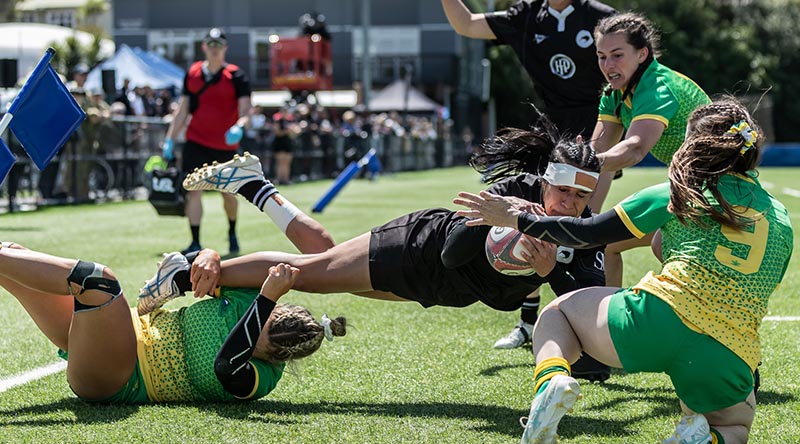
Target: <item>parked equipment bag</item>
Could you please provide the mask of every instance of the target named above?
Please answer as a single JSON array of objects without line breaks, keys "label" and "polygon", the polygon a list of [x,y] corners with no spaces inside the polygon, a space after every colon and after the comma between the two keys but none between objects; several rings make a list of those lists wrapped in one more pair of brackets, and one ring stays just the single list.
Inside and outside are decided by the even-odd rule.
[{"label": "parked equipment bag", "polygon": [[183,217],[185,214],[185,192],[182,186],[182,174],[180,170],[173,165],[165,169],[155,169],[151,172],[149,200],[159,215],[166,216],[178,216]]}]

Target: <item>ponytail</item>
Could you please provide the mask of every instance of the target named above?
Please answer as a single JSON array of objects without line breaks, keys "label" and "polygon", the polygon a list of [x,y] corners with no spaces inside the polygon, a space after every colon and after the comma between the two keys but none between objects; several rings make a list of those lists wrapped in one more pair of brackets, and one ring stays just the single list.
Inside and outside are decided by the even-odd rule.
[{"label": "ponytail", "polygon": [[496,136],[487,139],[470,159],[469,164],[482,175],[486,183],[494,183],[504,178],[524,173],[542,175],[546,169],[552,151],[555,145],[552,135],[542,128],[534,128],[529,131],[513,128],[506,128],[499,131]]},{"label": "ponytail", "polygon": [[[760,129],[742,104],[731,97],[726,97],[711,104],[699,107],[691,114],[687,123],[688,135],[681,147],[674,155],[669,168],[669,177],[671,182],[669,211],[685,224],[689,221],[702,225],[705,215],[725,226],[740,230],[754,223],[753,219],[744,216],[727,201],[718,188],[720,178],[729,173],[745,174],[755,168],[760,154],[763,137]],[[715,203],[711,203],[705,192],[710,193]]]}]

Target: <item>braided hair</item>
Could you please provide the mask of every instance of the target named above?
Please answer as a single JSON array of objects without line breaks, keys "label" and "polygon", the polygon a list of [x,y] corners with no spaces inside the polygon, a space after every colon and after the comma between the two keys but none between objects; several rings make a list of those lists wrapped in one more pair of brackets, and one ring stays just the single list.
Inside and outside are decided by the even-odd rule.
[{"label": "braided hair", "polygon": [[[726,96],[710,104],[699,107],[692,112],[687,123],[687,136],[683,144],[673,157],[669,169],[669,177],[671,181],[669,210],[685,225],[688,221],[703,225],[701,218],[706,215],[723,225],[740,230],[754,223],[753,219],[744,216],[734,208],[721,194],[718,188],[719,178],[728,173],[744,174],[756,168],[764,138],[761,130],[748,112],[745,106],[732,97]],[[742,133],[730,130],[743,122],[754,132],[749,141]],[[712,204],[703,192],[707,191],[713,196],[717,204]]]},{"label": "braided hair", "polygon": [[[624,34],[626,42],[638,50],[648,48],[648,54],[646,58],[637,68],[623,90],[620,102],[615,109],[615,117],[620,117],[622,103],[632,94],[634,88],[646,70],[655,59],[659,45],[659,37],[654,27],[644,16],[631,12],[606,17],[599,22],[594,29],[595,40],[608,34],[617,33]],[[603,94],[607,96],[611,95],[613,91],[609,83],[603,90]]]},{"label": "braided hair", "polygon": [[[318,323],[307,309],[300,306],[288,304],[279,304],[274,310],[274,315],[273,319],[268,327],[269,347],[266,354],[271,362],[285,362],[309,356],[318,350],[325,335],[323,326]],[[346,332],[346,320],[343,316],[331,320],[331,329],[334,336],[344,336]]]},{"label": "braided hair", "polygon": [[593,172],[600,172],[600,163],[590,145],[584,141],[579,142],[569,135],[560,136],[551,121],[534,107],[538,117],[537,123],[529,130],[514,128],[502,128],[496,135],[485,140],[469,160],[470,166],[483,176],[485,183],[495,183],[505,178],[525,173],[543,175],[549,162],[569,164],[578,168]]}]

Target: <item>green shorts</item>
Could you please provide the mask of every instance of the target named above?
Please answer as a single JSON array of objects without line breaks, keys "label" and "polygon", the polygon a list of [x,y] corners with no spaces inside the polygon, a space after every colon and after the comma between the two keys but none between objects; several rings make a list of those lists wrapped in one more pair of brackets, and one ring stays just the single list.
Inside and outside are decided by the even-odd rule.
[{"label": "green shorts", "polygon": [[[81,399],[87,402],[110,404],[143,404],[150,403],[147,393],[144,381],[137,358],[137,362],[133,373],[127,383],[116,393],[106,398],[95,400],[86,399],[77,395]],[[66,351],[59,349],[58,354],[63,360],[68,360],[68,354]]]},{"label": "green shorts", "polygon": [[710,336],[698,333],[686,326],[668,304],[656,296],[641,290],[622,289],[613,295],[609,304],[608,323],[610,334],[623,367],[627,372],[662,372],[669,375],[678,397],[692,410],[699,413],[711,412],[732,406],[745,400],[753,389],[754,379],[749,366],[733,352]]}]

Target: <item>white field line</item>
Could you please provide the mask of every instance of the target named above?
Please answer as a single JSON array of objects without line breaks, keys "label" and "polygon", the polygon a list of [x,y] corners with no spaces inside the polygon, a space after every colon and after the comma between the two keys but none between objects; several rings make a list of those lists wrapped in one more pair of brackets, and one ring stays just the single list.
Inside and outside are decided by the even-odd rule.
[{"label": "white field line", "polygon": [[67,361],[60,361],[49,365],[41,367],[4,379],[0,380],[0,393],[4,392],[14,387],[26,384],[66,369],[67,365]]},{"label": "white field line", "polygon": [[784,194],[793,197],[800,198],[800,190],[798,190],[790,188],[784,188],[780,191]]},{"label": "white field line", "polygon": [[[795,189],[786,187],[784,187],[779,191],[785,195],[797,198],[800,198],[800,190]],[[766,189],[776,189],[775,183],[763,181],[765,182],[761,182],[762,186]]]}]

